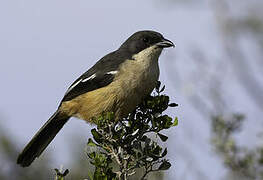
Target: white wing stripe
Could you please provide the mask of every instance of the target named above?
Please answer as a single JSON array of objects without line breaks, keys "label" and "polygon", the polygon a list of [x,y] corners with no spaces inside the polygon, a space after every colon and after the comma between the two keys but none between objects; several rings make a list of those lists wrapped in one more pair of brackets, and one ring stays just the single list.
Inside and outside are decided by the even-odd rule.
[{"label": "white wing stripe", "polygon": [[105,73],[107,74],[117,74],[119,72],[117,71],[111,71],[109,72]]},{"label": "white wing stripe", "polygon": [[89,77],[85,79],[82,79],[82,82],[85,82],[96,77],[96,74],[94,74]]},{"label": "white wing stripe", "polygon": [[96,74],[91,75],[90,77],[83,79],[81,79],[79,80],[70,87],[69,88],[66,92],[65,94],[67,94],[69,92],[76,86],[81,82],[85,82],[96,77]]},{"label": "white wing stripe", "polygon": [[71,86],[69,88],[66,92],[65,94],[66,94],[70,91],[78,84],[80,84],[78,83],[82,81],[82,79],[79,80]]},{"label": "white wing stripe", "polygon": [[[95,78],[96,77],[96,73],[94,73],[94,74],[87,78],[78,80],[76,83],[75,83],[70,87],[69,88],[66,92],[65,94],[67,94],[69,92],[76,86],[81,82],[85,82]],[[110,71],[105,74],[112,74],[113,75],[118,73],[118,71]]]}]

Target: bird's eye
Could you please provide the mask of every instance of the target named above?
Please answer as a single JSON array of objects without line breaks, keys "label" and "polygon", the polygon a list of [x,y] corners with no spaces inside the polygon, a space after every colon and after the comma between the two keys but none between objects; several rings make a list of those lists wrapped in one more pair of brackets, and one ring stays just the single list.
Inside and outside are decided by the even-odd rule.
[{"label": "bird's eye", "polygon": [[150,42],[149,41],[149,39],[145,37],[144,39],[143,37],[143,42],[146,43]]}]

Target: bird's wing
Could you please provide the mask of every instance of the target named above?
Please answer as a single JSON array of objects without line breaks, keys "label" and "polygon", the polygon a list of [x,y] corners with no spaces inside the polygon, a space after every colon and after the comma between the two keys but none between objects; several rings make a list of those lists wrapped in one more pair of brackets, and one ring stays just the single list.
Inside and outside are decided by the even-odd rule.
[{"label": "bird's wing", "polygon": [[84,74],[73,83],[68,89],[62,101],[67,101],[71,100],[80,95],[90,91],[104,87],[111,83],[113,80],[117,71],[108,71],[110,72],[100,73],[95,73],[89,76],[86,75],[88,74]]},{"label": "bird's wing", "polygon": [[99,61],[91,68],[77,79],[68,89],[65,94],[62,100],[62,102],[71,100],[78,96],[93,90],[101,88],[106,86],[110,84],[113,80],[115,76],[118,72],[119,65],[127,59],[127,57],[121,56],[120,56],[118,52],[113,52],[105,56]]}]

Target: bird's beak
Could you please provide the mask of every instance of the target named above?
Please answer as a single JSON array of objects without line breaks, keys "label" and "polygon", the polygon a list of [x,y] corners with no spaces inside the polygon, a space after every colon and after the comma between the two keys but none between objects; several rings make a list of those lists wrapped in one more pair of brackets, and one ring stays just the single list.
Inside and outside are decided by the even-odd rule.
[{"label": "bird's beak", "polygon": [[171,41],[167,39],[163,39],[160,43],[159,41],[156,45],[158,45],[156,46],[162,48],[175,47],[175,46],[172,41]]}]

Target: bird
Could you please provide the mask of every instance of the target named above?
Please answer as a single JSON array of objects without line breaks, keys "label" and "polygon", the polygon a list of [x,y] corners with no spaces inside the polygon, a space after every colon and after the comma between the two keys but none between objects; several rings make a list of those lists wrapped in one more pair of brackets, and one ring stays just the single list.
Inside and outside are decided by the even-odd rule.
[{"label": "bird", "polygon": [[23,167],[28,167],[42,153],[55,137],[65,124],[72,117],[78,118],[92,124],[96,124],[95,119],[105,112],[114,112],[115,121],[119,121],[123,118],[127,117],[145,97],[151,93],[156,86],[160,73],[158,60],[161,53],[164,48],[175,47],[173,42],[164,38],[164,36],[158,32],[150,30],[142,30],[134,33],[116,50],[108,54],[103,57],[69,86],[56,111],[33,137],[20,154],[17,159],[17,164]]}]

